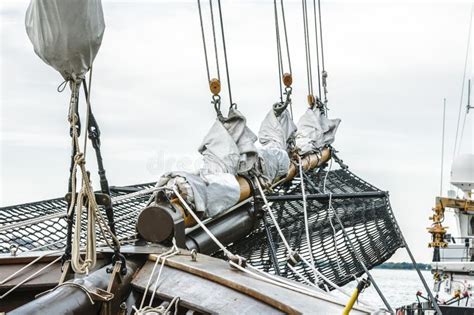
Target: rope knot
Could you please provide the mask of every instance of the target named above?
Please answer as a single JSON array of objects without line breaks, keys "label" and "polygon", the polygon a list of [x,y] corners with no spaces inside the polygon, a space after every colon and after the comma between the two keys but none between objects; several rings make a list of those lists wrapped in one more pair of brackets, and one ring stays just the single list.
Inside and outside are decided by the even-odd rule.
[{"label": "rope knot", "polygon": [[85,158],[83,153],[77,153],[74,158],[74,162],[79,165],[84,165],[85,163]]}]

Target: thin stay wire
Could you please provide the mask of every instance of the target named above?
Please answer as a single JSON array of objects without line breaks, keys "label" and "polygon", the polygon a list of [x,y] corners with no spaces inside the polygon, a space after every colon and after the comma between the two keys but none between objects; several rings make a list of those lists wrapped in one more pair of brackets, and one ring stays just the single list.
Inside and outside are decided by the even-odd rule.
[{"label": "thin stay wire", "polygon": [[227,52],[226,45],[224,28],[223,23],[224,25],[222,13],[221,2],[220,0],[216,0],[218,1],[218,5],[220,21],[223,48],[225,64],[227,79],[228,91],[230,103],[231,108],[234,104],[232,98],[231,86],[229,70],[228,63]]},{"label": "thin stay wire", "polygon": [[455,140],[453,154],[453,161],[455,157],[458,150],[458,141],[459,129],[461,118],[463,100],[464,94],[464,90],[466,75],[468,60],[470,47],[471,43],[472,21],[474,10],[474,4],[472,4],[471,9],[470,20],[469,25],[468,38],[465,59],[464,68],[462,81],[461,92],[460,102],[459,106],[457,123]]},{"label": "thin stay wire", "polygon": [[[466,110],[464,116],[461,130],[461,134],[459,142],[458,151],[458,155],[460,151],[462,146],[463,141],[463,137],[465,128],[466,122],[470,107],[470,100],[471,80],[469,80],[468,83],[468,104],[467,102]],[[473,66],[474,68],[474,65]]]}]

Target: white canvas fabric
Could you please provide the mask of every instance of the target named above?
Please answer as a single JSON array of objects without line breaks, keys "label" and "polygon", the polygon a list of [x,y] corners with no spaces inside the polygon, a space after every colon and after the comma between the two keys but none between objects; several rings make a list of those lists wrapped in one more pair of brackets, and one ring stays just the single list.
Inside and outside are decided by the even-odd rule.
[{"label": "white canvas fabric", "polygon": [[105,28],[104,17],[100,0],[32,0],[26,12],[25,23],[27,33],[37,55],[46,63],[61,73],[64,79],[80,80],[90,68],[100,47]]},{"label": "white canvas fabric", "polygon": [[316,108],[314,110],[308,109],[302,116],[298,122],[297,126],[298,128],[295,139],[296,146],[300,154],[305,154],[319,149],[334,142],[337,129],[341,121],[340,119],[329,119],[318,110],[320,109]]},{"label": "white canvas fabric", "polygon": [[205,218],[214,216],[236,204],[239,200],[240,196],[240,186],[235,176],[227,173],[218,173],[202,175],[185,172],[171,172],[162,176],[157,183],[159,187],[165,186],[171,188],[176,187],[184,196],[188,204],[193,205],[196,211],[204,214]]},{"label": "white canvas fabric", "polygon": [[260,163],[261,172],[270,183],[276,178],[287,174],[290,164],[290,160],[287,151],[288,145],[292,140],[296,131],[296,127],[289,113],[286,109],[278,116],[276,116],[274,108],[268,112],[260,127],[259,134],[259,140],[263,147],[259,149]]},{"label": "white canvas fabric", "polygon": [[200,174],[228,173],[236,175],[248,172],[254,165],[257,160],[258,153],[254,143],[258,140],[256,136],[246,125],[246,119],[238,110],[233,108],[229,112],[229,116],[223,122],[216,120],[211,129],[205,137],[198,150],[203,156],[204,160],[204,164]]},{"label": "white canvas fabric", "polygon": [[208,217],[214,216],[236,204],[240,197],[240,186],[235,175],[246,173],[253,168],[258,159],[258,153],[255,144],[257,137],[246,125],[246,119],[237,109],[231,109],[228,117],[221,121],[217,119],[199,147],[199,151],[203,157],[203,167],[195,174],[183,172],[176,172],[165,174],[159,181],[160,186],[176,187],[186,195],[187,202],[194,205],[196,210],[203,213]]},{"label": "white canvas fabric", "polygon": [[260,143],[264,146],[272,146],[287,150],[286,149],[289,141],[294,135],[297,129],[288,111],[289,110],[284,110],[278,117],[276,116],[273,107],[267,114],[261,124],[258,136]]}]

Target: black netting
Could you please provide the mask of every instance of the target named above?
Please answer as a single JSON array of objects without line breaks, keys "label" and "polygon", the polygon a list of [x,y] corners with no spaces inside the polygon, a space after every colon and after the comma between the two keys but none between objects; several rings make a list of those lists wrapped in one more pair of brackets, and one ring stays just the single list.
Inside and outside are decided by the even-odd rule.
[{"label": "black netting", "polygon": [[[367,267],[371,268],[389,259],[397,249],[403,246],[403,240],[389,202],[388,195],[359,178],[346,169],[339,169],[327,173],[323,170],[308,172],[305,178],[306,193],[316,197],[307,201],[310,234],[314,260],[319,271],[341,287],[364,272],[358,260],[362,260]],[[53,199],[39,202],[0,208],[0,253],[8,253],[10,245],[18,245],[21,251],[38,249],[51,250],[64,248],[66,236],[66,202],[62,199]],[[288,183],[280,186],[268,195],[278,223],[291,247],[308,260],[310,256],[307,248],[299,177]],[[262,220],[256,230],[243,239],[229,246],[230,251],[246,258],[253,265],[267,272],[276,273],[270,254],[270,243]],[[117,235],[120,239],[135,237],[135,224],[139,211],[145,206],[150,194],[114,202],[114,213]],[[287,266],[286,262],[288,254],[270,218],[266,218],[277,257],[279,274],[286,277],[301,280]],[[332,199],[332,205],[347,231],[356,251],[352,251],[337,220],[328,210],[328,199],[317,197],[324,193],[323,182],[327,183],[325,192],[347,197]],[[113,197],[152,187],[153,183],[111,189]],[[311,281],[315,281],[312,271],[300,262],[295,269]],[[103,237],[98,235],[98,243],[103,242]],[[222,256],[221,252],[214,256]],[[105,210],[101,210],[105,217]]]},{"label": "black netting", "polygon": [[[11,245],[18,245],[20,251],[24,251],[37,249],[44,250],[54,250],[64,248],[67,231],[67,225],[65,217],[67,202],[62,198],[54,199],[8,207],[0,208],[0,253],[8,253]],[[150,196],[151,195],[141,195],[143,196],[133,197],[113,203],[115,227],[117,235],[121,239],[132,238],[135,236],[135,224],[138,213],[144,207]],[[112,197],[124,195],[139,190],[153,187],[154,183],[150,183],[131,186],[112,188],[111,191]],[[104,242],[103,236],[97,233],[97,242],[100,243]],[[106,218],[105,211],[101,206],[100,209],[105,218]],[[85,228],[85,220],[83,225]]]},{"label": "black netting", "polygon": [[[309,220],[309,231],[315,264],[319,271],[338,285],[342,286],[364,273],[358,260],[362,260],[369,269],[389,259],[399,247],[403,247],[403,240],[390,206],[388,195],[362,180],[346,169],[338,169],[328,173],[326,180],[326,192],[342,196],[332,200],[332,205],[343,224],[356,251],[352,251],[337,220],[328,209],[328,198],[321,198],[306,201]],[[306,242],[305,227],[299,178],[279,187],[275,194],[268,195],[273,212],[282,231],[292,248],[309,261],[310,257]],[[275,268],[270,255],[270,246],[263,222],[252,234],[228,247],[230,251],[246,258],[254,266],[266,272],[275,273]],[[266,217],[274,247],[280,275],[301,281],[286,264],[288,253],[271,219]],[[306,194],[316,196],[323,193],[323,185],[326,172],[322,170],[307,173],[305,180]],[[313,272],[304,264],[300,262],[296,267],[297,271],[314,283]],[[282,196],[288,200],[276,200],[275,196]],[[290,200],[289,196],[298,197]],[[223,255],[217,252],[217,256]]]}]

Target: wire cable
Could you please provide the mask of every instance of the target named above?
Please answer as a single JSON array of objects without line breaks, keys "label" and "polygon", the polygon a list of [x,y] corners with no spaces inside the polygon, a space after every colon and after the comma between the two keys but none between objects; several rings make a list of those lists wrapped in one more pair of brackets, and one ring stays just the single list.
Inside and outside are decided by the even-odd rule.
[{"label": "wire cable", "polygon": [[469,24],[468,38],[465,58],[463,76],[462,80],[461,93],[459,108],[458,115],[455,140],[453,154],[453,160],[455,158],[458,146],[458,139],[459,129],[461,117],[463,99],[464,93],[464,89],[466,76],[468,60],[469,52],[471,41],[472,21],[474,10],[474,3],[471,7],[470,21]]},{"label": "wire cable", "polygon": [[217,40],[216,36],[215,27],[214,17],[212,0],[209,0],[210,7],[211,19],[212,29],[214,46],[215,54],[216,64],[218,79],[220,82],[220,71],[218,55]]},{"label": "wire cable", "polygon": [[200,19],[200,22],[202,37],[204,52],[206,68],[208,81],[209,82],[211,81],[210,74],[207,51],[205,35],[203,22],[201,6],[200,0],[197,0],[198,6],[199,15]]},{"label": "wire cable", "polygon": [[286,46],[287,53],[288,65],[290,74],[292,74],[291,60],[290,55],[289,46],[289,42],[287,33],[286,20],[284,7],[283,0],[280,0],[282,16],[284,31]]},{"label": "wire cable", "polygon": [[319,51],[318,34],[317,18],[316,5],[316,0],[313,0],[313,10],[314,18],[315,38],[316,53],[317,67],[317,72],[318,76],[317,77],[318,81],[318,85],[319,99],[321,99],[321,79]]},{"label": "wire cable", "polygon": [[313,95],[312,69],[311,66],[311,56],[309,38],[308,22],[307,11],[307,5],[306,0],[302,0],[303,14],[303,23],[304,29],[305,45],[306,65],[307,75],[308,91],[308,95]]},{"label": "wire cable", "polygon": [[278,13],[276,0],[274,0],[274,13],[275,21],[276,43],[277,53],[278,73],[278,77],[280,96],[280,101],[283,102],[283,90],[282,81],[283,69],[282,56],[281,49],[280,34],[278,17]]},{"label": "wire cable", "polygon": [[231,108],[234,104],[232,98],[231,85],[230,81],[230,77],[228,63],[227,52],[226,45],[224,28],[223,23],[224,25],[222,13],[221,2],[220,0],[216,0],[218,1],[218,5],[220,21],[221,30],[222,36],[223,48],[225,64],[227,79],[228,91],[230,103]]}]

